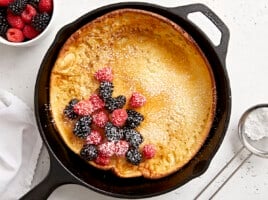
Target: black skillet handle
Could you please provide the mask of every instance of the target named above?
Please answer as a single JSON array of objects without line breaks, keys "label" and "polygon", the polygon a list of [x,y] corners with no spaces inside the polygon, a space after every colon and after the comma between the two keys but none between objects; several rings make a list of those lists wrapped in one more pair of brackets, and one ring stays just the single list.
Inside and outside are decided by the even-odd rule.
[{"label": "black skillet handle", "polygon": [[81,186],[81,183],[65,170],[57,160],[55,159],[53,155],[50,155],[50,168],[48,173],[44,180],[27,193],[22,197],[21,196],[20,200],[46,200],[55,189],[60,186],[66,184],[80,184]]},{"label": "black skillet handle", "polygon": [[222,63],[225,67],[225,61],[227,53],[228,46],[230,35],[229,30],[222,20],[210,9],[206,6],[202,4],[193,4],[189,5],[172,8],[169,9],[176,14],[177,14],[185,19],[185,20],[189,21],[188,17],[187,19],[188,14],[196,12],[200,12],[206,16],[219,30],[221,33],[221,40],[219,45],[218,46],[214,46],[214,48],[222,62]]}]

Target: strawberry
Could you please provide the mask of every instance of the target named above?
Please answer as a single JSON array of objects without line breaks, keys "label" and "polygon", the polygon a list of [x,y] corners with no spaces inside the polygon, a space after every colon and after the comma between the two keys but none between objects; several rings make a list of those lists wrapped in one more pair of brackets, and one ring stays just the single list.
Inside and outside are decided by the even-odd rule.
[{"label": "strawberry", "polygon": [[27,23],[31,23],[32,19],[37,13],[36,9],[31,5],[29,4],[27,4],[26,9],[22,12],[21,16],[24,22]]},{"label": "strawberry", "polygon": [[146,99],[145,96],[144,96],[141,94],[137,92],[133,92],[133,93],[130,99],[130,104],[133,108],[137,108],[142,106],[146,103]]},{"label": "strawberry", "polygon": [[93,114],[92,119],[93,117],[93,124],[101,128],[103,128],[108,121],[108,117],[106,113],[104,111],[100,111],[100,112]]},{"label": "strawberry", "polygon": [[44,12],[48,13],[52,13],[53,7],[53,1],[51,0],[40,0],[38,5],[39,9],[39,10],[42,14]]},{"label": "strawberry", "polygon": [[0,6],[6,7],[7,6],[15,0],[0,0]]},{"label": "strawberry", "polygon": [[113,78],[112,69],[110,67],[107,67],[103,68],[97,71],[94,75],[97,80],[101,82],[112,82]]},{"label": "strawberry", "polygon": [[114,125],[120,127],[124,125],[128,117],[128,115],[125,109],[117,109],[115,110],[114,110],[111,116],[112,119],[111,120]]},{"label": "strawberry", "polygon": [[36,31],[32,26],[28,25],[26,25],[23,29],[23,33],[25,37],[26,38],[30,39],[34,38],[38,35],[39,35],[40,32]]},{"label": "strawberry", "polygon": [[89,100],[83,100],[74,105],[73,109],[75,113],[81,116],[84,116],[89,115],[94,112],[93,105]]},{"label": "strawberry", "polygon": [[7,12],[7,20],[11,27],[14,28],[20,29],[22,30],[25,25],[25,24],[21,17],[13,14],[11,12]]},{"label": "strawberry", "polygon": [[24,36],[21,30],[16,28],[9,28],[7,31],[6,35],[8,40],[8,41],[15,42],[22,42],[24,40]]}]

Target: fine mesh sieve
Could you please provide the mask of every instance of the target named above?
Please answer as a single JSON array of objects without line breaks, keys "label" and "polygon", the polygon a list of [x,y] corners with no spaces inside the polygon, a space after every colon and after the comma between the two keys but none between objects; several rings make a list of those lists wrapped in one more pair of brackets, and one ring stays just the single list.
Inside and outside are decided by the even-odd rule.
[{"label": "fine mesh sieve", "polygon": [[[255,155],[266,158],[268,158],[268,137],[263,137],[259,139],[255,140],[252,139],[247,135],[246,130],[246,124],[251,122],[247,119],[250,119],[248,118],[258,110],[265,108],[268,108],[268,104],[259,104],[252,107],[245,111],[240,120],[238,126],[238,131],[239,137],[244,146],[245,147],[252,153]],[[265,123],[267,126],[268,120],[266,117],[263,122],[262,120],[262,123]],[[268,109],[264,111],[266,112],[267,111],[268,112]],[[257,124],[259,126],[263,124]],[[268,115],[268,113],[265,113],[266,114]]]}]

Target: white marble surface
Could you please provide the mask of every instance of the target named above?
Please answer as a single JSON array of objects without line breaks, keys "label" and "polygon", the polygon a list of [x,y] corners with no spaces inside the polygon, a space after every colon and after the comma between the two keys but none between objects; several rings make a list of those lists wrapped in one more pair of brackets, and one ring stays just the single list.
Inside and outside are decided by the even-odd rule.
[{"label": "white marble surface", "polygon": [[[197,1],[189,0],[150,0],[149,2],[169,7],[173,7],[193,3],[204,3],[209,7],[226,23],[230,30],[231,35],[227,58],[227,68],[230,79],[232,91],[232,113],[229,127],[225,138],[219,150],[213,160],[208,170],[201,176],[189,182],[183,186],[175,190],[163,195],[151,198],[149,199],[156,200],[196,199],[268,199],[268,160],[251,155],[244,148],[238,155],[224,170],[222,170],[235,154],[239,151],[242,146],[237,135],[237,125],[240,117],[245,110],[253,105],[268,102],[268,66],[267,62],[268,48],[268,0],[251,1],[247,0],[201,0]],[[58,9],[54,27],[49,36],[36,46],[24,48],[14,48],[0,45],[0,87],[9,91],[15,94],[26,102],[29,106],[33,108],[33,98],[34,86],[37,72],[42,59],[45,53],[52,41],[57,31],[64,25],[74,20],[85,13],[96,8],[110,3],[119,2],[115,0],[104,0],[100,1],[96,0],[79,0],[75,1],[67,0],[62,1],[58,0]],[[77,185],[67,185],[58,188],[49,196],[49,200],[72,199],[82,200],[87,199],[115,199],[117,198],[108,197]],[[34,179],[33,185],[37,184],[46,175],[49,164],[46,149],[43,147]],[[212,32],[214,38],[212,29],[205,25],[207,32]],[[221,171],[220,175],[213,179]],[[215,180],[210,184],[211,180]],[[237,171],[234,170],[239,167]]]}]

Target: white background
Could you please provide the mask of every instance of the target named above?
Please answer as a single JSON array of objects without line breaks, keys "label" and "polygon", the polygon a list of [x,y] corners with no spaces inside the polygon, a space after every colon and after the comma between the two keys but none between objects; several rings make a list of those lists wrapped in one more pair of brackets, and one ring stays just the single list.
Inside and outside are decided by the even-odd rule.
[{"label": "white background", "polygon": [[[231,84],[232,92],[232,112],[230,124],[224,141],[205,174],[191,181],[185,185],[171,192],[151,199],[158,200],[194,199],[217,174],[241,147],[237,134],[237,125],[240,117],[246,109],[256,104],[268,102],[268,0],[262,0],[255,1],[245,0],[202,0],[198,1],[186,0],[152,0],[147,2],[155,3],[167,7],[172,7],[194,3],[201,3],[205,4],[210,8],[225,22],[229,29],[231,34],[227,58],[227,68]],[[57,0],[58,7],[56,11],[57,16],[49,36],[47,37],[36,46],[24,48],[16,48],[0,45],[0,87],[9,91],[16,95],[26,102],[29,106],[33,108],[33,101],[34,87],[36,76],[39,66],[46,51],[53,40],[57,31],[64,25],[71,22],[85,13],[106,4],[120,2],[112,0],[79,0],[75,1],[71,0]],[[249,153],[244,149],[223,172],[199,197],[199,199],[207,199],[211,197],[214,199],[268,199],[268,160],[252,156],[245,160]],[[115,199],[117,198],[107,197],[80,186],[72,185],[68,185],[59,188],[53,192],[49,198],[50,200],[69,199],[75,199],[79,200],[90,199]],[[41,156],[34,180],[34,184],[39,183],[46,173],[49,164],[47,157],[46,150],[42,150]],[[212,39],[216,35],[209,26],[205,26],[207,34],[212,33]],[[230,175],[243,161],[243,164],[231,178],[227,179]]]}]

